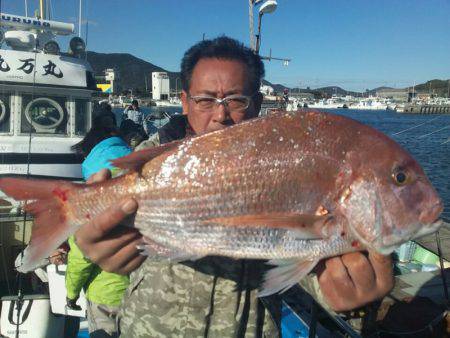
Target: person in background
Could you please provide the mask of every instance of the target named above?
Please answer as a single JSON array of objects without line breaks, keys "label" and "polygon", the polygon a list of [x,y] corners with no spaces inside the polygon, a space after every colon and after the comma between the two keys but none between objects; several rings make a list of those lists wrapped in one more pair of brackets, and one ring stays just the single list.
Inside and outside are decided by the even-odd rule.
[{"label": "person in background", "polygon": [[112,110],[112,106],[107,102],[101,102],[99,106],[99,114],[97,115],[110,116],[113,121],[115,126],[117,126],[117,122],[116,117]]},{"label": "person in background", "polygon": [[[116,322],[116,318],[123,295],[129,283],[129,276],[121,275],[104,271],[98,266],[85,257],[76,244],[72,235],[69,239],[70,250],[68,256],[68,262],[66,274],[67,307],[75,310],[80,309],[76,302],[83,287],[86,291],[88,319],[90,338],[117,337],[118,333]],[[82,166],[83,179],[88,180],[91,175],[104,168],[110,169],[114,174],[118,172],[110,165],[110,160],[130,154],[131,150],[121,137],[113,119],[110,114],[106,113],[95,118],[91,129],[82,141],[73,147],[78,153],[85,157]]]},{"label": "person in background", "polygon": [[120,126],[120,130],[125,140],[130,147],[134,149],[137,145],[148,138],[148,127],[147,122],[145,118],[143,112],[140,111],[139,106],[137,100],[133,100],[131,105],[126,108],[125,109],[122,116],[122,121]]},{"label": "person in background", "polygon": [[[147,259],[139,255],[137,247],[141,242],[140,234],[133,229],[118,226],[123,219],[137,211],[136,200],[127,199],[116,205],[112,206],[89,223],[81,227],[75,235],[80,246],[91,259],[110,271],[125,273],[135,270],[131,276],[131,283],[124,300],[119,318],[121,334],[125,337],[245,337],[280,337],[281,299],[276,295],[270,299],[257,297],[257,288],[264,270],[264,262],[253,260],[234,260],[223,257],[206,257],[202,259],[177,263]],[[259,88],[264,72],[264,67],[260,57],[237,41],[226,37],[220,37],[213,40],[204,40],[190,48],[184,55],[181,66],[183,117],[174,119],[141,147],[152,146],[191,136],[222,129],[258,115],[262,99]],[[317,280],[324,298],[333,309],[343,311],[359,307],[385,295],[393,286],[391,258],[372,253],[351,253],[324,260]],[[107,179],[107,171],[102,171],[94,177],[98,181]]]},{"label": "person in background", "polygon": [[[49,276],[47,272],[47,267],[49,264],[60,265],[67,264],[67,256],[70,249],[68,243],[64,242],[60,247],[53,252],[50,256],[42,260],[40,264],[36,267],[31,276],[31,288],[33,293],[40,294],[49,294],[50,298],[55,296],[50,293],[49,282]],[[77,338],[80,324],[80,318],[75,316],[64,315],[64,338]],[[14,263],[16,268],[22,265],[22,252],[17,257]]]}]

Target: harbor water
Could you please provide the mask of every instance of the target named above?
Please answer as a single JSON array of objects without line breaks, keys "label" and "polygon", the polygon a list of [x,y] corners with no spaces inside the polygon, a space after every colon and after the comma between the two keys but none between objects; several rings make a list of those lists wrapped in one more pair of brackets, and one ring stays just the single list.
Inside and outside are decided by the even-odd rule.
[{"label": "harbor water", "polygon": [[[443,200],[444,200],[445,208],[443,216],[450,220],[450,182],[449,178],[450,170],[450,130],[450,114],[445,114],[441,115],[401,114],[388,110],[363,110],[341,109],[330,109],[325,111],[327,111],[349,117],[371,126],[381,131],[391,137],[409,151],[422,166]],[[165,107],[151,107],[149,108],[142,108],[146,114],[152,113],[167,112],[170,114],[181,112],[181,108]],[[157,128],[165,124],[168,119],[158,119],[152,121],[149,126],[151,131],[156,132]],[[117,116],[121,117],[122,109],[113,109]]]}]

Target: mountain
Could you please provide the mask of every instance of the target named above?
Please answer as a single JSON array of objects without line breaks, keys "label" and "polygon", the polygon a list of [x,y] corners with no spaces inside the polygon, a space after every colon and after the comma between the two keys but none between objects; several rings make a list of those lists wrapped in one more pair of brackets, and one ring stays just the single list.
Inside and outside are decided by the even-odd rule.
[{"label": "mountain", "polygon": [[104,74],[104,70],[108,68],[114,68],[118,72],[122,89],[131,89],[139,91],[145,91],[146,85],[145,81],[147,77],[147,87],[149,91],[151,87],[151,72],[167,72],[170,80],[171,88],[175,87],[176,78],[180,76],[178,72],[171,72],[164,69],[151,63],[138,58],[130,54],[122,53],[100,53],[88,51],[87,54],[87,59],[94,71],[96,76],[100,76]]},{"label": "mountain", "polygon": [[446,80],[432,79],[434,80],[427,81],[426,83],[417,85],[415,87],[415,91],[420,92],[428,93],[437,95],[438,96],[447,97],[450,93],[450,79]]},{"label": "mountain", "polygon": [[[146,80],[148,92],[151,88],[151,73],[157,71],[167,72],[170,80],[170,87],[175,89],[177,84],[180,85],[179,77],[181,73],[168,71],[163,68],[129,54],[125,53],[107,53],[87,52],[87,59],[93,68],[96,75],[99,76],[103,75],[104,70],[108,68],[114,68],[119,72],[121,87],[125,90],[132,89],[135,91],[144,93],[146,88]],[[271,86],[278,93],[282,93],[286,89],[295,92],[303,92],[312,93],[317,98],[326,97],[330,97],[334,94],[339,95],[344,95],[360,96],[369,94],[374,96],[379,89],[391,89],[388,87],[380,87],[372,89],[362,93],[345,90],[337,86],[331,86],[314,89],[308,89],[290,88],[280,84],[274,84],[264,79],[262,84]],[[450,80],[444,80],[434,79],[423,84],[415,85],[416,92],[433,93],[439,96],[447,96],[450,92]]]},{"label": "mountain", "polygon": [[263,86],[264,85],[265,85],[269,86],[273,88],[275,92],[280,93],[284,93],[282,92],[286,89],[290,90],[290,88],[280,84],[273,84],[268,81],[264,79],[262,81]]},{"label": "mountain", "polygon": [[333,95],[344,96],[348,95],[357,96],[361,96],[361,93],[357,92],[348,91],[341,88],[342,87],[334,86],[327,86],[329,87],[325,87],[314,89],[318,92],[321,93],[323,97],[330,97]]},{"label": "mountain", "polygon": [[392,87],[388,87],[382,86],[383,87],[378,87],[370,90],[366,90],[366,94],[368,93],[370,95],[375,96],[377,92],[378,91],[388,89],[393,89]]}]

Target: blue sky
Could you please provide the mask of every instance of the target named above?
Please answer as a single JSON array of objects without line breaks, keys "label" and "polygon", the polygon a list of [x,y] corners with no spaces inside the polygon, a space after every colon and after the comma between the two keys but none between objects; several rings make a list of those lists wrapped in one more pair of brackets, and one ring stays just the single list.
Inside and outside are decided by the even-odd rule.
[{"label": "blue sky", "polygon": [[[450,79],[450,0],[278,0],[278,8],[274,13],[263,15],[261,55],[268,55],[271,48],[273,56],[291,58],[291,62],[287,68],[277,61],[266,62],[266,79],[273,83],[281,83],[288,86],[315,87],[337,85],[349,90],[363,90],[380,86],[404,87],[436,78]],[[187,48],[201,39],[204,33],[207,38],[225,34],[249,44],[248,0],[83,0],[83,16],[89,21],[88,36],[88,49],[99,52],[127,52],[171,71],[178,71],[180,59]],[[55,20],[77,22],[79,0],[51,0]],[[2,12],[24,15],[24,0],[2,0]],[[28,0],[29,14],[37,7],[38,0]],[[83,25],[82,36],[87,32]]]}]

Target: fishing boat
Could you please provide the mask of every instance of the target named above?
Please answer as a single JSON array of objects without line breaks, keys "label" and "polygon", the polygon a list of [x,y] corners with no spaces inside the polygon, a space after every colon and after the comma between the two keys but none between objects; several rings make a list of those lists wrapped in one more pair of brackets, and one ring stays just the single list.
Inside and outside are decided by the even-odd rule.
[{"label": "fishing boat", "polygon": [[61,53],[58,44],[53,38],[57,35],[65,35],[73,33],[75,25],[65,23],[17,16],[1,13],[1,24],[6,30],[3,35],[3,41],[10,49],[1,49],[0,67],[0,174],[9,174],[68,178],[75,179],[81,177],[79,160],[69,148],[81,139],[90,126],[91,114],[91,96],[96,87],[91,67],[83,57],[85,47],[83,40],[75,36],[70,42],[71,53]]},{"label": "fishing boat", "polygon": [[[36,17],[21,16],[4,13],[0,13],[0,39],[2,46],[0,54],[0,176],[10,175],[45,178],[81,179],[81,159],[70,148],[82,139],[91,126],[92,94],[97,90],[92,68],[85,58],[85,42],[76,35],[70,40],[68,53],[62,53],[56,37],[73,35],[75,28],[74,24],[50,20],[44,11],[45,6],[41,5],[40,14]],[[15,336],[18,331],[21,337],[58,337],[61,327],[50,312],[48,295],[20,296],[14,295],[13,281],[16,275],[13,262],[28,240],[31,227],[28,219],[20,211],[18,205],[0,192],[0,263],[3,267],[0,279],[2,295],[6,293],[13,295],[2,299],[3,304],[0,329],[3,336]],[[44,321],[40,316],[48,313]],[[20,318],[19,322],[15,319],[16,313]]]},{"label": "fishing boat", "polygon": [[172,97],[168,100],[157,100],[155,101],[155,105],[158,107],[176,107],[180,108],[182,106],[181,101],[179,98],[175,97]]},{"label": "fishing boat", "polygon": [[350,109],[367,110],[385,110],[392,104],[388,101],[377,97],[368,97],[370,98],[365,98],[361,100],[357,103],[350,106],[349,107]]}]

